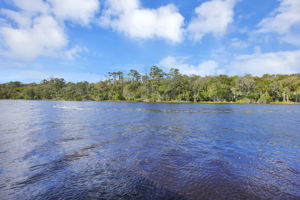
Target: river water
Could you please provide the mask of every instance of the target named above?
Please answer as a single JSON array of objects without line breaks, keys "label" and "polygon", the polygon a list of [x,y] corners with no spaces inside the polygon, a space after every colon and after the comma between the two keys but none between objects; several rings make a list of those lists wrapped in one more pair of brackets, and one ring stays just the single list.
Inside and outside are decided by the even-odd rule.
[{"label": "river water", "polygon": [[300,199],[300,105],[247,105],[225,104],[161,104],[139,103],[80,102],[37,101],[5,100],[0,102],[0,199],[7,200],[15,199],[30,200],[81,199],[227,199]]}]

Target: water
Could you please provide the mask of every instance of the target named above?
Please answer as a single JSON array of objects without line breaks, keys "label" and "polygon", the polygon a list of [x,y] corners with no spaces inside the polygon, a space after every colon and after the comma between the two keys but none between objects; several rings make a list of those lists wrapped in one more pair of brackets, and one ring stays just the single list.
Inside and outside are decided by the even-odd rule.
[{"label": "water", "polygon": [[70,199],[232,199],[300,199],[300,105],[259,105],[209,104],[161,104],[127,103],[25,101],[6,101],[0,101],[0,199],[6,200],[17,199],[27,200]]}]

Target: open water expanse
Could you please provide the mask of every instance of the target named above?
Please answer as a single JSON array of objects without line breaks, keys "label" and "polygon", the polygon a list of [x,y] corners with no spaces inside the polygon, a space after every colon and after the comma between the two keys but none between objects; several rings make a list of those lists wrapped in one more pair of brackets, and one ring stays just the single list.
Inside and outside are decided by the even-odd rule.
[{"label": "open water expanse", "polygon": [[300,199],[300,105],[247,105],[225,104],[157,104],[135,103],[77,102],[2,100],[0,104],[0,199],[7,200],[19,199],[26,200],[87,199],[190,199],[211,200],[226,199]]}]

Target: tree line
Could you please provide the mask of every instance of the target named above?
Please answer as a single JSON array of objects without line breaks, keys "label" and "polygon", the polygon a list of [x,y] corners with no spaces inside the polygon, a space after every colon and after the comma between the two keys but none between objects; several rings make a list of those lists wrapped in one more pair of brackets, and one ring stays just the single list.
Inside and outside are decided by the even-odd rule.
[{"label": "tree line", "polygon": [[62,78],[54,78],[46,79],[38,83],[32,83],[24,84],[20,82],[11,82],[0,84],[0,99],[16,99],[39,100],[64,100],[87,101],[129,101],[160,102],[168,101],[175,102],[226,102],[249,103],[291,102],[300,102],[300,74],[286,75],[271,75],[267,74],[261,77],[248,75],[242,76],[230,76],[224,75],[203,77],[195,75],[188,76],[180,73],[178,69],[172,68],[169,72],[165,72],[160,68],[156,66],[152,66],[149,73],[142,74],[132,68],[126,76],[123,72],[112,72],[107,74],[106,79],[96,83],[80,82],[77,83],[67,82]]}]

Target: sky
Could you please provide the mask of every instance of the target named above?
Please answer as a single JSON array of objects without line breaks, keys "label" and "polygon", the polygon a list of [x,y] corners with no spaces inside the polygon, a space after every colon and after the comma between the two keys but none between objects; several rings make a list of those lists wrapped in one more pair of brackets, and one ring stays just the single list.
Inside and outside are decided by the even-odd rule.
[{"label": "sky", "polygon": [[265,74],[289,74],[300,73],[300,0],[168,0],[0,0],[0,82],[16,81],[29,82],[39,82],[44,79],[55,77],[61,77],[68,81],[77,82],[81,81],[96,82],[104,79],[108,72],[122,71],[126,74],[131,69],[136,69],[142,73],[149,72],[149,68],[155,65],[167,71],[171,68],[178,68],[183,74],[204,76],[225,74],[230,76],[250,74],[258,76]]}]

